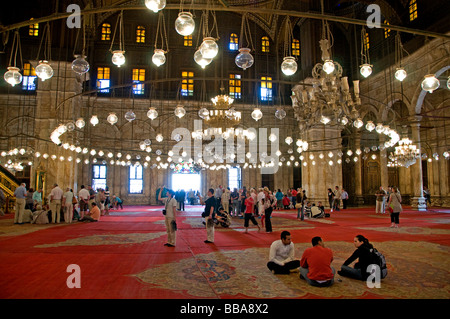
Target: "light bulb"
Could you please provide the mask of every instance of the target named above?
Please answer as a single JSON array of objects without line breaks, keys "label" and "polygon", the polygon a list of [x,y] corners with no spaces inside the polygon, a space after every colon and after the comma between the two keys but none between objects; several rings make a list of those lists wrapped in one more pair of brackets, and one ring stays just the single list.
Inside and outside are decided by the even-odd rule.
[{"label": "light bulb", "polygon": [[83,74],[87,73],[89,71],[90,67],[89,63],[85,60],[86,56],[79,55],[75,55],[76,59],[72,62],[72,70],[78,74],[82,75]]},{"label": "light bulb", "polygon": [[75,123],[76,126],[80,129],[84,127],[85,125],[85,121],[81,118],[79,118]]},{"label": "light bulb", "polygon": [[288,76],[292,75],[296,73],[298,67],[294,57],[290,56],[286,57],[285,56],[281,65],[281,69],[284,74]]},{"label": "light bulb", "polygon": [[363,121],[359,118],[355,120],[353,124],[355,126],[353,127],[360,128],[363,126]]},{"label": "light bulb", "polygon": [[325,61],[323,65],[323,70],[328,74],[330,74],[334,71],[335,67],[333,60],[325,60]]},{"label": "light bulb", "polygon": [[35,69],[35,72],[38,77],[43,81],[44,81],[52,77],[53,75],[53,70],[51,66],[49,65],[48,61],[43,60],[41,61],[40,61],[38,65]]},{"label": "light bulb", "polygon": [[177,118],[182,118],[186,113],[186,112],[183,106],[182,105],[178,105],[175,109],[174,114],[175,112],[175,116],[179,117]]},{"label": "light bulb", "polygon": [[397,80],[402,81],[407,77],[407,72],[402,68],[397,68],[395,74],[396,75],[394,75]]},{"label": "light bulb", "polygon": [[151,107],[147,113],[147,116],[152,120],[156,119],[158,115],[158,113],[154,107]]},{"label": "light bulb", "polygon": [[125,51],[117,50],[115,51],[113,51],[112,62],[114,64],[118,66],[118,67],[122,66],[125,62],[125,57],[124,55]]},{"label": "light bulb", "polygon": [[117,115],[114,113],[110,113],[107,118],[107,120],[111,125],[115,125],[113,124],[117,123],[118,119]]},{"label": "light bulb", "polygon": [[203,119],[207,118],[209,117],[209,113],[208,109],[204,108],[201,108],[198,112],[198,116]]},{"label": "light bulb", "polygon": [[372,65],[366,63],[362,65],[361,64],[360,71],[361,75],[365,77],[366,79],[372,72]]},{"label": "light bulb", "polygon": [[162,142],[163,140],[163,138],[162,134],[158,134],[155,139],[159,142]]},{"label": "light bulb", "polygon": [[131,122],[136,119],[136,117],[135,113],[131,110],[127,112],[126,111],[125,118],[126,120],[130,122]]},{"label": "light bulb", "polygon": [[259,108],[255,108],[253,112],[251,114],[252,118],[256,121],[260,120],[262,118],[263,114]]},{"label": "light bulb", "polygon": [[194,61],[202,67],[203,69],[212,62],[212,59],[208,59],[204,57],[199,48],[199,50],[196,51],[194,55]]},{"label": "light bulb", "polygon": [[284,119],[286,115],[286,111],[284,109],[280,108],[279,107],[275,113],[275,117],[280,120]]},{"label": "light bulb", "polygon": [[193,18],[193,15],[189,12],[179,12],[178,17],[175,22],[175,28],[178,34],[182,35],[183,36],[188,36],[192,34],[195,28],[195,22]]},{"label": "light bulb", "polygon": [[252,55],[250,53],[250,49],[248,48],[240,48],[239,51],[240,53],[236,56],[235,60],[235,64],[239,67],[245,70],[253,65],[254,61],[254,59]]},{"label": "light bulb", "polygon": [[155,49],[154,54],[152,57],[152,61],[155,65],[159,67],[159,66],[163,65],[166,61],[165,53],[164,50],[160,49]]},{"label": "light bulb", "polygon": [[99,122],[97,115],[93,115],[90,120],[90,123],[94,126],[98,124]]},{"label": "light bulb", "polygon": [[438,79],[436,78],[434,74],[429,74],[425,76],[421,84],[422,89],[431,93],[435,90],[439,88],[440,83]]},{"label": "light bulb", "polygon": [[166,0],[145,0],[145,4],[147,8],[156,13],[157,12],[165,8],[166,4]]},{"label": "light bulb", "polygon": [[365,127],[367,130],[371,132],[372,131],[375,129],[375,125],[372,121],[368,121]]},{"label": "light bulb", "polygon": [[19,71],[19,68],[15,67],[7,67],[8,71],[4,73],[4,78],[6,81],[7,82],[14,87],[16,85],[22,82],[22,78],[23,78]]},{"label": "light bulb", "polygon": [[205,38],[204,38],[202,43],[200,47],[200,51],[203,57],[208,59],[212,59],[217,55],[218,51],[218,46],[213,37],[207,37]]}]

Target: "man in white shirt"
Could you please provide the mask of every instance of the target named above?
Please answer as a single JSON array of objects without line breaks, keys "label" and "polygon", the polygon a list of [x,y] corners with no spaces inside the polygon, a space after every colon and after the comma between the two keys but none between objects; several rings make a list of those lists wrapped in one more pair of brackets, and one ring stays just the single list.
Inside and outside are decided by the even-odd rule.
[{"label": "man in white shirt", "polygon": [[52,223],[60,223],[60,210],[61,212],[63,194],[64,194],[63,190],[55,183],[49,197],[50,199],[50,207],[52,214]]},{"label": "man in white shirt", "polygon": [[292,269],[300,268],[300,260],[294,258],[294,244],[291,240],[291,234],[287,231],[283,231],[281,234],[281,239],[273,242],[270,248],[269,261],[267,267],[276,274],[289,274]]},{"label": "man in white shirt", "polygon": [[81,185],[81,190],[80,190],[78,195],[80,212],[80,219],[82,219],[84,218],[84,214],[87,213],[88,208],[88,204],[90,196],[90,194],[88,190],[86,189],[84,185]]},{"label": "man in white shirt", "polygon": [[[164,200],[165,202],[165,223],[167,234],[167,238],[168,242],[163,245],[170,247],[175,247],[176,243],[176,230],[174,226],[176,225],[176,218],[177,202],[174,197],[175,193],[173,190],[168,190],[167,193],[168,197]],[[161,192],[159,192],[158,200],[162,201]]]}]

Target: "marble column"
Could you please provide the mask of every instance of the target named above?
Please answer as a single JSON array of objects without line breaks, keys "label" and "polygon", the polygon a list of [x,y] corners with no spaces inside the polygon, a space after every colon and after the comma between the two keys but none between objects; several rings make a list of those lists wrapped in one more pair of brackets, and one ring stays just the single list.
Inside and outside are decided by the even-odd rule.
[{"label": "marble column", "polygon": [[[410,167],[410,174],[412,190],[411,206],[419,210],[426,210],[426,204],[425,199],[423,196],[423,185],[422,166],[422,162],[420,157],[415,161],[417,162]],[[420,118],[416,118],[417,122],[411,124],[412,134],[412,140],[419,150],[421,149],[420,134]]]},{"label": "marble column", "polygon": [[[355,183],[355,193],[356,203],[359,207],[360,206],[364,204],[364,200],[362,192],[362,171],[360,155],[354,154],[354,156],[358,156],[358,161],[355,162],[354,167],[355,175],[354,173]],[[360,149],[361,149],[361,136],[360,132],[356,132],[355,135],[355,150]]]},{"label": "marble column", "polygon": [[[386,148],[383,148],[380,152],[380,177],[381,185],[386,191],[389,183],[388,167],[387,165],[388,161]],[[380,135],[379,143],[380,145],[384,145],[385,139],[384,133]]]},{"label": "marble column", "polygon": [[[310,200],[315,202],[320,201],[325,204],[328,203],[327,191],[328,187],[333,189],[337,185],[342,188],[342,165],[337,163],[337,156],[336,152],[341,149],[341,132],[339,129],[330,127],[315,127],[305,131],[305,138],[309,145],[307,152],[303,152],[304,159],[302,162],[302,187],[306,190],[306,194]],[[330,151],[335,155],[331,158],[327,156]],[[329,161],[333,161],[332,165],[329,165]],[[314,155],[313,159],[309,158]],[[323,158],[320,158],[322,153]]]}]

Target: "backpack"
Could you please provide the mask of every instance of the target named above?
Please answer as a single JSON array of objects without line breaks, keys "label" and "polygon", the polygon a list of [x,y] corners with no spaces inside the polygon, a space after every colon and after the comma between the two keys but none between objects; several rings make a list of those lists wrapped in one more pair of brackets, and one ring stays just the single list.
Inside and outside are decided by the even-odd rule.
[{"label": "backpack", "polygon": [[387,275],[387,266],[386,261],[384,255],[374,248],[373,248],[369,250],[372,254],[372,263],[378,265],[380,269],[381,273],[381,279],[385,278]]}]

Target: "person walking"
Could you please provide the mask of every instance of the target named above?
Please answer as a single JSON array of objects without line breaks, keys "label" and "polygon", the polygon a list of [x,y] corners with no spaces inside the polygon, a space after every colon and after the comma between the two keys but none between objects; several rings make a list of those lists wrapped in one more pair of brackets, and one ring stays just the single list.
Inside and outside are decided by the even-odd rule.
[{"label": "person walking", "polygon": [[[176,247],[176,220],[177,200],[174,198],[176,193],[172,190],[168,190],[167,193],[168,196],[164,199],[165,208],[163,212],[165,216],[165,223],[167,234],[167,242],[163,245],[170,247]],[[163,201],[161,197],[161,191],[159,194],[158,200]]]},{"label": "person walking", "polygon": [[397,187],[392,187],[392,192],[389,197],[388,206],[390,209],[391,224],[391,228],[393,227],[398,228],[399,226],[399,218],[400,212],[402,212],[403,211],[401,203],[402,199]]},{"label": "person walking", "polygon": [[244,221],[245,233],[248,233],[249,221],[251,220],[254,225],[258,227],[258,232],[260,229],[260,227],[257,222],[254,216],[254,210],[255,202],[251,193],[247,193],[247,198],[244,203],[244,204],[246,208],[244,216]]}]

